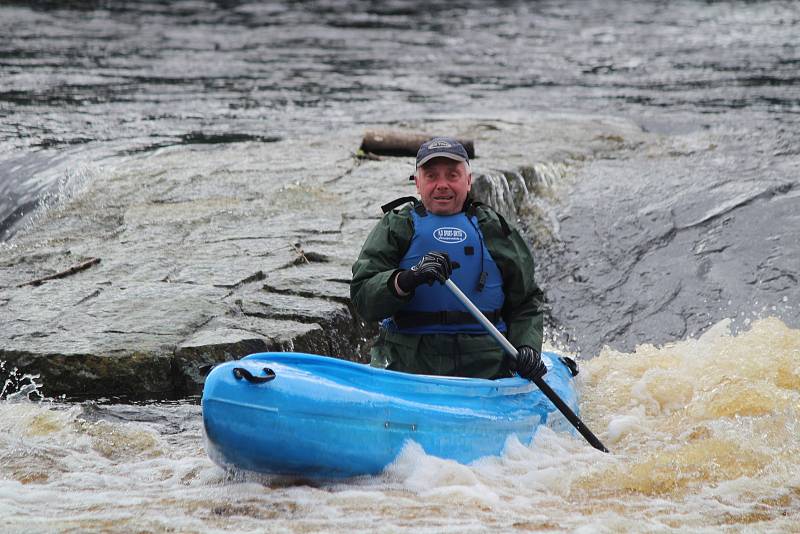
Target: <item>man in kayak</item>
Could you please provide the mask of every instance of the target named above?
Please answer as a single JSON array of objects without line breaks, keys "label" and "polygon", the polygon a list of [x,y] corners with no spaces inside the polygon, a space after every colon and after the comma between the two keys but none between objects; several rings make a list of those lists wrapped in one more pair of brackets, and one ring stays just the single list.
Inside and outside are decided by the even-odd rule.
[{"label": "man in kayak", "polygon": [[[467,152],[459,142],[450,138],[434,138],[422,144],[417,154],[414,179],[420,199],[405,197],[383,206],[384,216],[369,235],[352,269],[351,298],[363,319],[381,321],[378,338],[371,351],[371,365],[411,373],[496,379],[509,376],[512,370],[531,380],[545,375],[546,369],[540,357],[543,329],[542,292],[534,281],[534,264],[531,252],[516,229],[511,228],[499,213],[469,198],[472,176]],[[442,283],[449,277],[520,351],[516,363],[510,360],[495,341]]]}]

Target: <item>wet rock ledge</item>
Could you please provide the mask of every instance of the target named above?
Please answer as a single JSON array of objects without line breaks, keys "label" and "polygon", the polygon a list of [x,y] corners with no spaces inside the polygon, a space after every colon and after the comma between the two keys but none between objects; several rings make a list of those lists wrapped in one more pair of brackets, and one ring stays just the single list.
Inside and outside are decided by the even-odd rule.
[{"label": "wet rock ledge", "polygon": [[[364,361],[375,326],[357,319],[349,303],[350,268],[368,231],[379,218],[381,203],[415,192],[407,178],[413,165],[411,158],[358,159],[352,156],[363,130],[352,130],[336,137],[167,149],[115,162],[114,167],[77,166],[64,189],[71,192],[37,217],[34,224],[0,247],[0,357],[6,372],[36,374],[44,395],[77,398],[117,397],[151,399],[196,395],[203,385],[199,367],[262,351],[302,351]],[[636,135],[637,128],[610,120],[574,122],[560,118],[541,119],[535,125],[509,121],[442,121],[427,129],[476,138],[479,155],[474,170],[486,172],[476,190],[512,217],[517,202],[536,186],[535,162],[578,160],[605,150],[617,150],[621,135]],[[514,175],[524,183],[497,183],[497,177]]]}]

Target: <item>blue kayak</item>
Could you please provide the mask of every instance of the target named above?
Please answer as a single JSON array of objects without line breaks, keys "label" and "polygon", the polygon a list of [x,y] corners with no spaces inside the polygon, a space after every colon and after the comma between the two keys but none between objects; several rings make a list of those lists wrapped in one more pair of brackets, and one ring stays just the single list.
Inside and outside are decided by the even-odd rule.
[{"label": "blue kayak", "polygon": [[[487,456],[501,454],[508,436],[515,435],[523,443],[529,443],[539,426],[545,424],[556,409],[533,383],[518,377],[495,380],[417,375],[384,370],[335,358],[299,353],[259,353],[215,367],[206,379],[202,400],[202,409],[209,455],[218,465],[264,473],[317,478],[340,478],[379,473],[394,460],[407,440],[414,440],[428,454],[465,463]],[[571,372],[556,354],[546,352],[541,355],[548,369],[545,380],[573,411],[578,412],[577,394]],[[559,416],[554,422],[557,428],[566,429],[570,424]]]}]

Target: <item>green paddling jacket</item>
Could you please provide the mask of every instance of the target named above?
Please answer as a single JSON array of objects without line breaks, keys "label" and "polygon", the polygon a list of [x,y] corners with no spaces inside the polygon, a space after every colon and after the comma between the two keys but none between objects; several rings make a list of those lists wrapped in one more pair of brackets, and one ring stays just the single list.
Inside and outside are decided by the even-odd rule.
[{"label": "green paddling jacket", "polygon": [[[382,329],[371,351],[371,362],[373,366],[410,373],[483,378],[499,378],[509,376],[508,360],[495,340],[487,334],[406,334]],[[486,206],[475,203],[478,222],[486,246],[501,271],[505,301],[501,315],[508,328],[506,335],[514,346],[528,345],[540,351],[543,337],[543,293],[534,281],[534,262],[531,252],[517,230],[510,227],[500,215]],[[412,204],[407,204],[400,209],[388,211],[370,233],[352,269],[353,276],[350,286],[351,298],[358,313],[367,321],[379,321],[402,309],[412,296],[398,297],[389,287],[389,283],[409,247],[414,231],[411,214]],[[465,209],[471,204],[468,198]]]}]

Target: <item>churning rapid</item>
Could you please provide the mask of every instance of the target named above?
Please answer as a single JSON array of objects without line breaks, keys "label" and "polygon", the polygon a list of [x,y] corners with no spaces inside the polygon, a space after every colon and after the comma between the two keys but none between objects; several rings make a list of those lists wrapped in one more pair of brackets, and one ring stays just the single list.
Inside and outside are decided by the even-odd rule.
[{"label": "churning rapid", "polygon": [[207,460],[203,447],[199,408],[194,405],[75,405],[8,399],[0,405],[0,507],[5,532],[153,531],[206,532],[341,532],[364,531],[418,532],[553,531],[614,532],[695,531],[792,532],[800,519],[800,332],[772,318],[755,321],[748,331],[732,336],[724,320],[699,337],[661,347],[641,346],[633,354],[608,350],[583,365],[581,380],[583,415],[590,427],[603,430],[601,436],[614,454],[601,454],[578,437],[542,430],[529,448],[511,439],[502,458],[488,458],[467,466],[427,456],[412,443],[382,476],[337,483],[311,485],[303,481],[263,479],[241,474],[227,474]]},{"label": "churning rapid", "polygon": [[[50,3],[4,3],[0,13],[0,287],[0,335],[21,320],[8,288],[28,279],[18,274],[67,237],[42,223],[62,207],[76,226],[83,216],[105,229],[104,210],[120,214],[132,242],[160,237],[136,232],[163,216],[186,217],[180,201],[146,202],[149,185],[179,175],[191,184],[187,197],[248,191],[254,174],[274,163],[286,183],[269,199],[302,215],[284,220],[290,226],[310,211],[335,212],[349,176],[371,177],[393,194],[407,183],[402,161],[355,161],[340,140],[373,125],[425,130],[460,125],[479,133],[475,168],[504,184],[536,253],[537,278],[548,296],[546,335],[553,347],[578,354],[582,417],[613,453],[602,455],[577,436],[542,429],[529,447],[511,439],[503,455],[466,466],[428,456],[412,443],[382,476],[339,482],[270,479],[221,470],[206,457],[200,409],[195,399],[141,405],[101,399],[79,403],[45,397],[41,379],[0,364],[0,530],[4,532],[461,532],[510,531],[645,532],[794,532],[800,524],[800,209],[800,109],[797,98],[800,4],[793,2],[467,2],[371,3],[321,0],[301,3],[226,2]],[[480,139],[502,139],[509,167],[490,167]],[[112,200],[140,193],[142,201],[126,212]],[[338,168],[328,174],[309,149],[322,151]],[[208,203],[209,217],[223,219],[228,205]],[[31,337],[46,348],[48,331]],[[214,273],[214,261],[191,273]]]}]

